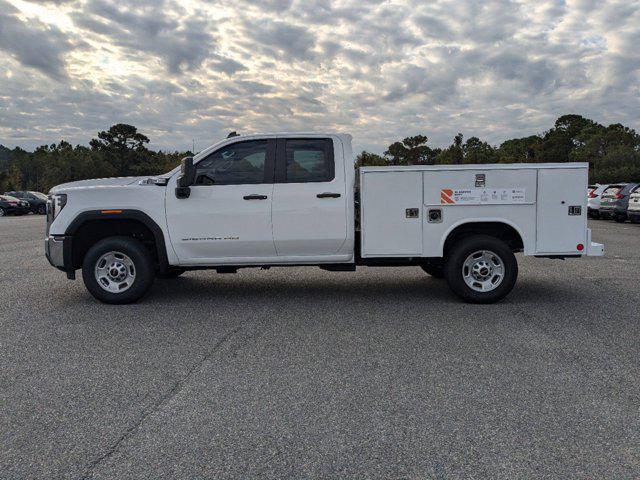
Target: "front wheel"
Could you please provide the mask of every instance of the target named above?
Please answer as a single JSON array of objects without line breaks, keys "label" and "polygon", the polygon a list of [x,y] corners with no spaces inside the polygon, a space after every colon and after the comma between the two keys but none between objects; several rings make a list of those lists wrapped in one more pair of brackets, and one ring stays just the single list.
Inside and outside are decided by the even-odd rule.
[{"label": "front wheel", "polygon": [[86,287],[93,296],[102,302],[110,304],[125,304],[134,302],[143,296],[152,285],[154,278],[154,267],[152,258],[149,252],[141,242],[129,237],[117,236],[103,239],[90,248],[85,256],[82,269],[83,279]]},{"label": "front wheel", "polygon": [[46,206],[44,205],[39,205],[37,208],[37,213],[41,215],[47,214],[46,213]]},{"label": "front wheel", "polygon": [[6,212],[4,208],[0,207],[0,217],[2,217],[6,216]]},{"label": "front wheel", "polygon": [[460,240],[450,249],[444,268],[444,276],[449,286],[456,294],[469,303],[494,303],[505,297],[514,287],[518,273],[518,266],[514,254],[506,243],[494,237],[485,235],[475,235]]},{"label": "front wheel", "polygon": [[622,215],[615,215],[614,220],[619,223],[625,223],[626,221],[626,217]]}]

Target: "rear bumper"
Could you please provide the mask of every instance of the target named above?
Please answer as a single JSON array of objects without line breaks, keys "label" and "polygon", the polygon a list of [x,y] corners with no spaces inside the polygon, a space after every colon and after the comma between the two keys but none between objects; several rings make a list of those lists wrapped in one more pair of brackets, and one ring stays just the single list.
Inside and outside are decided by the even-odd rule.
[{"label": "rear bumper", "polygon": [[599,208],[599,212],[602,214],[613,214],[613,213],[615,209],[615,205],[601,205]]},{"label": "rear bumper", "polygon": [[587,237],[586,256],[593,256],[597,257],[604,256],[604,245],[600,243],[592,242],[592,234],[591,229],[587,229]]},{"label": "rear bumper", "polygon": [[10,215],[24,215],[29,213],[30,211],[28,207],[20,206],[9,206],[7,207],[3,207],[6,213]]},{"label": "rear bumper", "polygon": [[601,205],[599,211],[600,215],[609,216],[626,216],[627,212],[627,207],[625,204],[621,204],[615,203],[617,204]]},{"label": "rear bumper", "polygon": [[19,214],[19,209],[13,206],[5,206],[3,207],[2,207],[7,215],[12,215]]},{"label": "rear bumper", "polygon": [[627,213],[628,219],[634,222],[640,222],[640,211],[638,210],[628,210]]}]

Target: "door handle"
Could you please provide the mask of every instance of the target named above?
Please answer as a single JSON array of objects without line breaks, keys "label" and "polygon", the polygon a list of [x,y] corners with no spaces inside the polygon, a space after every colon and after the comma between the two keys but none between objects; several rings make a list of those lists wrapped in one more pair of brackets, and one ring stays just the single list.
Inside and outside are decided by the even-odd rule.
[{"label": "door handle", "polygon": [[247,195],[242,198],[245,200],[264,200],[268,198],[266,195],[263,195],[254,194],[250,195]]},{"label": "door handle", "polygon": [[324,193],[317,194],[317,198],[338,198],[342,195],[339,193],[324,192]]}]

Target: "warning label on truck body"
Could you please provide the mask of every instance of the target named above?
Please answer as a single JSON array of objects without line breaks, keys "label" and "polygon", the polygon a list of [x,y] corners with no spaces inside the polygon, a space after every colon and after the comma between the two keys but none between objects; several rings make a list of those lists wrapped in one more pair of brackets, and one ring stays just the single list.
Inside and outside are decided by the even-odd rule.
[{"label": "warning label on truck body", "polygon": [[525,189],[521,188],[506,188],[496,189],[474,188],[468,189],[441,189],[441,205],[484,205],[507,204],[516,204],[525,203]]}]

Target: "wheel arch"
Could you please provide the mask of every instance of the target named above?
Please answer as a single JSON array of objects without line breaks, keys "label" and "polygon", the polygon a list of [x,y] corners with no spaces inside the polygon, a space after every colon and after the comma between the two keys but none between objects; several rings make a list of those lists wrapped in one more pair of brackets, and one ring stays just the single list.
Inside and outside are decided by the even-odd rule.
[{"label": "wheel arch", "polygon": [[70,250],[71,268],[76,269],[81,267],[83,257],[91,246],[106,236],[117,235],[131,236],[140,240],[150,248],[159,271],[165,271],[168,267],[168,260],[165,240],[163,232],[159,225],[147,214],[138,210],[93,210],[80,213],[69,225],[65,232],[65,236],[72,239]]},{"label": "wheel arch", "polygon": [[506,242],[513,251],[522,251],[524,248],[524,240],[525,236],[519,226],[508,220],[502,218],[490,219],[488,218],[479,220],[475,219],[468,219],[459,221],[454,224],[446,231],[441,240],[440,249],[444,256],[453,244],[460,239],[466,236],[477,234],[490,235]]}]

